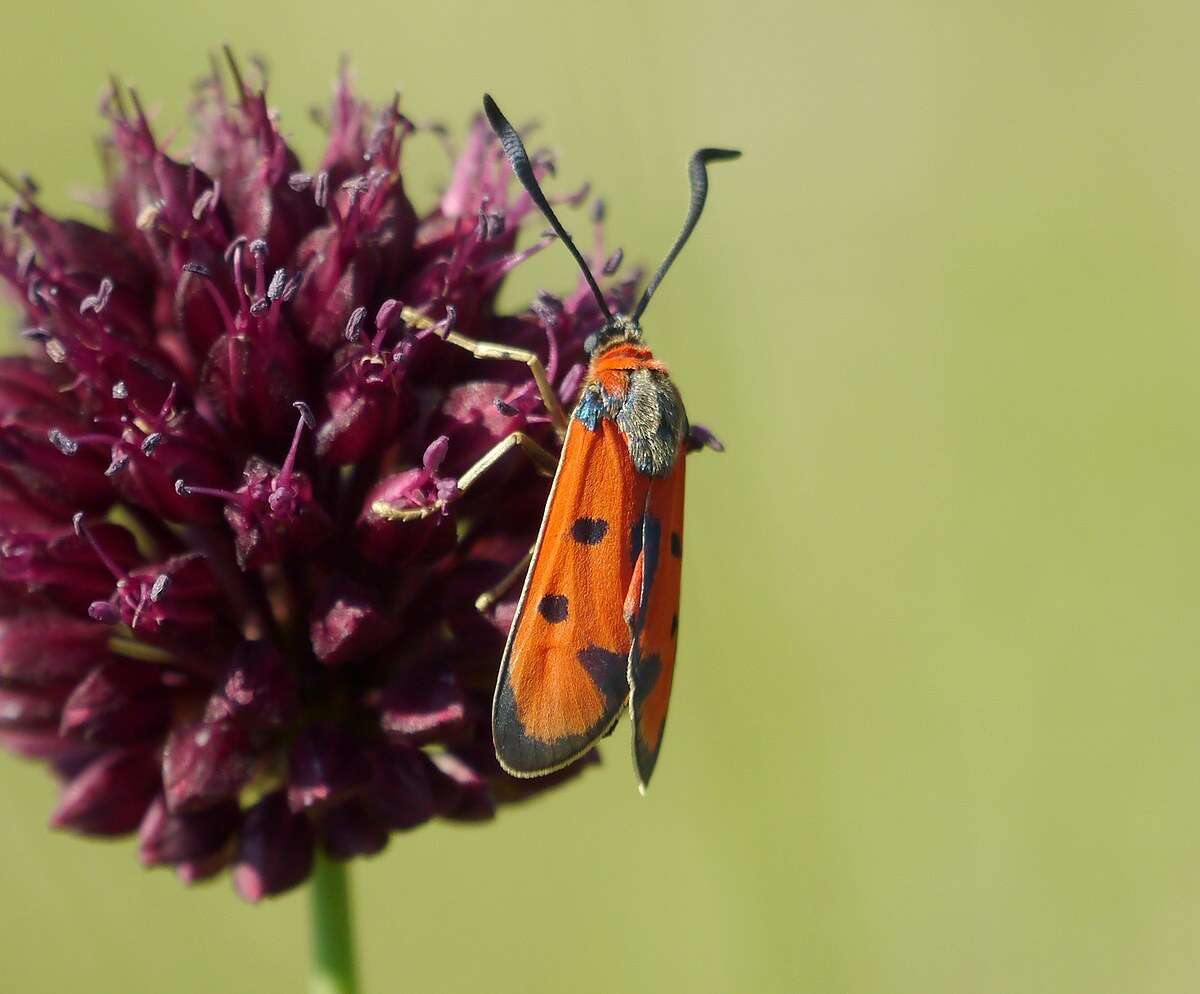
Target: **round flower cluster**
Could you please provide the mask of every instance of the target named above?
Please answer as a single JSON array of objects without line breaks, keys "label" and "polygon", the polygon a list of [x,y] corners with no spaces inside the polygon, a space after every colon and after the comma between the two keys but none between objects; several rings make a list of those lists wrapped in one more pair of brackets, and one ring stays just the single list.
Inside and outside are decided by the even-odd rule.
[{"label": "round flower cluster", "polygon": [[[0,275],[22,307],[25,354],[0,358],[0,746],[46,761],[64,784],[52,825],[98,836],[137,832],[144,864],[169,864],[189,883],[231,868],[235,887],[249,901],[289,889],[308,877],[317,848],[338,860],[381,851],[391,834],[439,817],[473,821],[574,775],[586,762],[536,782],[510,779],[496,765],[489,733],[490,698],[517,591],[503,593],[482,613],[474,602],[515,570],[533,540],[549,483],[515,452],[464,489],[458,482],[479,457],[516,429],[553,446],[553,433],[528,369],[519,363],[478,360],[460,347],[464,335],[538,352],[554,391],[569,403],[584,373],[584,340],[604,322],[584,283],[562,298],[543,293],[518,314],[497,314],[495,299],[507,273],[552,240],[543,234],[518,249],[518,228],[542,221],[482,119],[473,124],[436,205],[420,213],[405,192],[400,158],[416,134],[446,145],[444,128],[415,125],[393,102],[377,111],[357,99],[343,73],[324,123],[329,137],[317,168],[306,172],[281,133],[278,115],[230,58],[227,77],[203,80],[194,106],[195,144],[186,160],[168,155],[135,95],[115,87],[106,100],[107,228],[47,214],[30,179],[6,177],[13,200],[0,231]],[[636,279],[613,281],[621,256],[603,248],[603,208],[594,204],[592,259],[615,309],[628,309]],[[538,176],[553,172],[545,152],[533,156]],[[587,188],[558,201],[581,205]],[[377,514],[381,503],[413,514]]]}]

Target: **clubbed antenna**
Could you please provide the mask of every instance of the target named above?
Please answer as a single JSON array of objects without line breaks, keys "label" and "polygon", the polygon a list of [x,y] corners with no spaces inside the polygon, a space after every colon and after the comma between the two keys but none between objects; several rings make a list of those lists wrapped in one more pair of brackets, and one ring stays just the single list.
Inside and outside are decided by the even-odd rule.
[{"label": "clubbed antenna", "polygon": [[490,124],[501,143],[504,152],[515,175],[575,259],[605,318],[609,323],[613,319],[599,286],[582,255],[556,216],[539,186],[526,150],[517,133],[490,95],[484,94],[483,107]]},{"label": "clubbed antenna", "polygon": [[703,148],[696,151],[689,160],[688,167],[691,194],[688,212],[681,230],[669,252],[649,282],[632,315],[633,322],[637,322],[645,310],[653,294],[674,261],[688,240],[702,213],[708,190],[708,180],[706,166],[708,162],[736,159],[741,155],[741,151],[715,148]]}]

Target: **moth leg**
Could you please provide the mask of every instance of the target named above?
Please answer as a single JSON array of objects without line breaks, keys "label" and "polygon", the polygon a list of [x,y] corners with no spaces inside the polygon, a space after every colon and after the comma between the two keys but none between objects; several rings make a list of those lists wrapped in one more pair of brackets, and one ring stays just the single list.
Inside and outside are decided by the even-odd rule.
[{"label": "moth leg", "polygon": [[[568,423],[566,414],[547,377],[544,366],[539,357],[531,351],[500,344],[476,340],[452,330],[444,335],[444,340],[471,353],[475,358],[515,361],[525,364],[529,369],[537,386],[541,399],[549,414],[555,431],[560,438],[565,435]],[[409,326],[429,330],[437,325],[433,320],[407,307],[401,309],[401,317]]]},{"label": "moth leg", "polygon": [[466,491],[483,474],[501,460],[514,448],[519,448],[530,460],[538,471],[546,476],[553,476],[558,464],[558,458],[525,433],[517,431],[507,436],[491,448],[460,476],[458,483],[458,491]]},{"label": "moth leg", "polygon": [[532,546],[511,570],[506,573],[497,583],[479,595],[475,601],[475,609],[481,613],[486,612],[522,579],[528,569],[534,551]]},{"label": "moth leg", "polygon": [[[538,471],[547,476],[552,476],[557,466],[558,458],[525,433],[517,431],[512,433],[493,446],[459,477],[456,490],[461,494],[466,491],[486,472],[498,463],[514,448],[519,448],[530,460]],[[443,500],[416,507],[403,507],[381,500],[373,503],[371,509],[374,514],[386,520],[403,522],[421,520],[441,511],[447,503]]]}]

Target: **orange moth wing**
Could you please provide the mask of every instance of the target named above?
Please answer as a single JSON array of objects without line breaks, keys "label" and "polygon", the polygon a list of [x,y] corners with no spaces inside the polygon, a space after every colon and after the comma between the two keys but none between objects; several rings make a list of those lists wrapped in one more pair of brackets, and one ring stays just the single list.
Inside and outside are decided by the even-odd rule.
[{"label": "orange moth wing", "polygon": [[628,666],[635,761],[643,790],[648,783],[660,751],[670,696],[676,655],[681,585],[685,470],[685,453],[681,450],[668,476],[650,481],[633,581],[626,600],[625,615],[634,638]]},{"label": "orange moth wing", "polygon": [[572,417],[502,662],[493,705],[493,736],[498,760],[509,773],[527,777],[552,771],[578,758],[612,727],[629,696],[628,662],[633,640],[623,610],[633,577],[635,559],[630,553],[635,528],[640,528],[651,479],[634,470],[626,439],[611,419],[599,418],[594,429]]}]

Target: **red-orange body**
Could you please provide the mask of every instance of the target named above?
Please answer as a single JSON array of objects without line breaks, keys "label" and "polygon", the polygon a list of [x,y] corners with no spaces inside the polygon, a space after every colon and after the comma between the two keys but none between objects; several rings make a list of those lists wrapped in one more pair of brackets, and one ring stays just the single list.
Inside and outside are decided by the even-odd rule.
[{"label": "red-orange body", "polygon": [[539,775],[573,761],[611,729],[626,704],[630,703],[636,764],[643,784],[647,783],[658,755],[673,676],[678,620],[682,542],[686,415],[665,367],[637,340],[641,329],[621,319],[597,348],[581,396],[572,415],[542,525],[504,655],[494,703],[493,729],[498,758],[512,774]]}]

